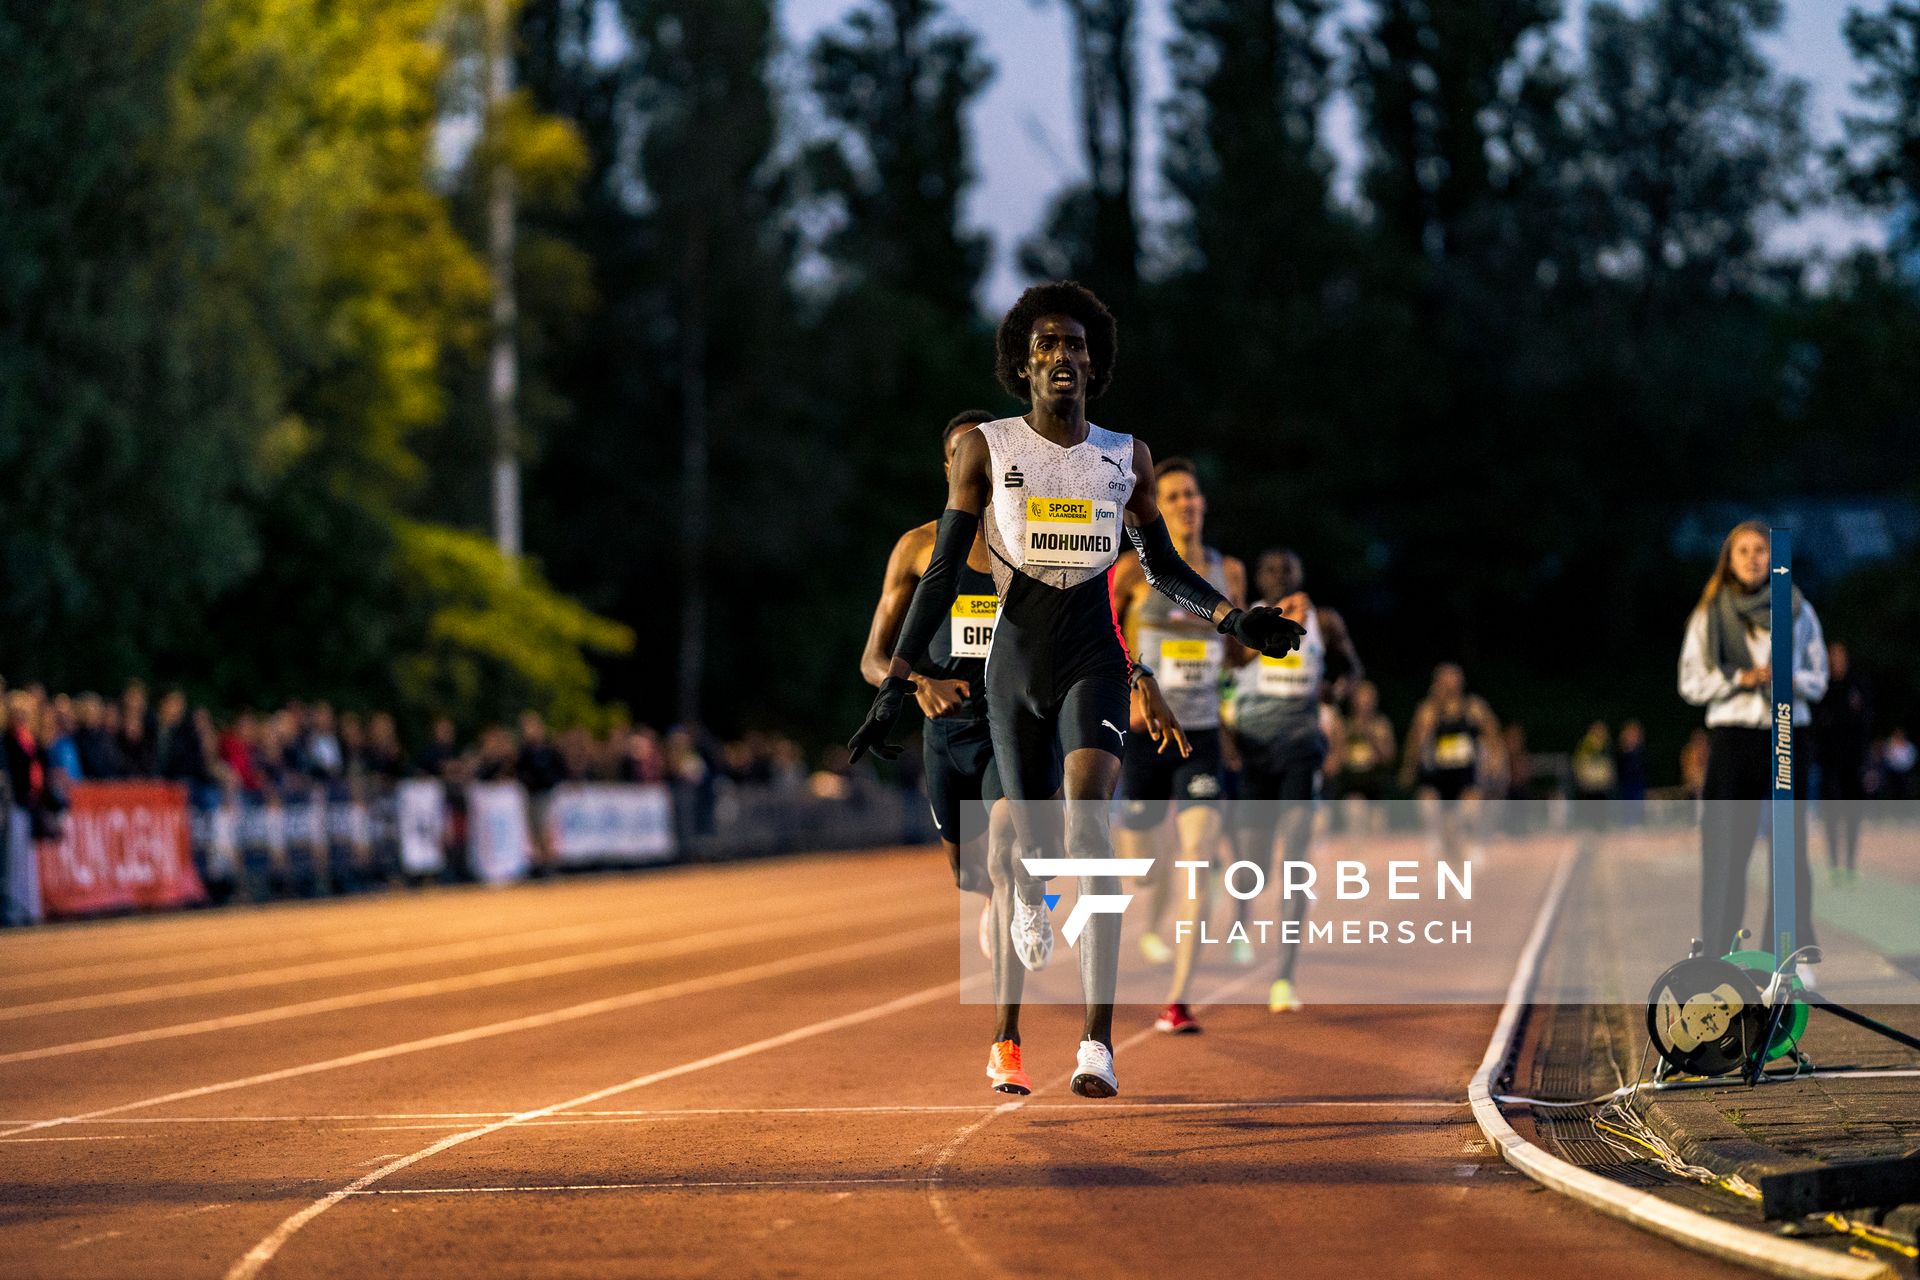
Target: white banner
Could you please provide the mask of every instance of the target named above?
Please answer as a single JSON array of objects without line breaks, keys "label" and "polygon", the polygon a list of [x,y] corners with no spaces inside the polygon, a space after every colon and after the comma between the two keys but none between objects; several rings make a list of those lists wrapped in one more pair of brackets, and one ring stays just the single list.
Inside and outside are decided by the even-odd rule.
[{"label": "white banner", "polygon": [[575,783],[562,785],[552,791],[547,805],[546,822],[554,855],[560,863],[650,863],[670,860],[676,852],[670,789],[662,784]]},{"label": "white banner", "polygon": [[442,782],[432,779],[410,779],[398,783],[396,790],[399,824],[399,845],[402,870],[409,875],[439,875],[444,869],[444,842],[446,826],[445,786]]},{"label": "white banner", "polygon": [[526,792],[517,782],[472,783],[467,787],[470,860],[472,874],[483,883],[498,883],[523,878],[530,868],[531,844]]}]

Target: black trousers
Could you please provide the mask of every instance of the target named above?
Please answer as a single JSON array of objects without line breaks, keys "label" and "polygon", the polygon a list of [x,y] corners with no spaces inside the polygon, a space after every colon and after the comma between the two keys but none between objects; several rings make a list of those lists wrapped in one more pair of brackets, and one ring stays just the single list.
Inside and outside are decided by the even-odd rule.
[{"label": "black trousers", "polygon": [[[1772,768],[1770,730],[1718,726],[1709,730],[1710,751],[1703,793],[1701,935],[1711,955],[1732,948],[1734,932],[1744,925],[1749,863],[1771,792]],[[1796,730],[1794,783],[1796,947],[1816,942],[1812,919],[1813,886],[1808,859],[1805,776],[1810,759],[1806,735]],[[1771,895],[1769,891],[1762,932],[1746,944],[1754,949],[1771,951],[1775,944]]]}]

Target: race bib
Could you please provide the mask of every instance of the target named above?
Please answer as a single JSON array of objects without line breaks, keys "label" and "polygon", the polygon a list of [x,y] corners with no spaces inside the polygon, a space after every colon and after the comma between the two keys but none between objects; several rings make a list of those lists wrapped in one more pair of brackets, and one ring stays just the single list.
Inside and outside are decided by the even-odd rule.
[{"label": "race bib", "polygon": [[961,595],[957,596],[951,611],[951,651],[954,658],[983,659],[987,657],[999,603],[996,595]]},{"label": "race bib", "polygon": [[1473,736],[1463,733],[1439,735],[1434,744],[1434,764],[1441,768],[1470,768],[1475,763],[1475,746]]},{"label": "race bib", "polygon": [[1224,655],[1223,641],[1202,638],[1187,640],[1162,640],[1159,647],[1159,665],[1154,674],[1163,689],[1174,690],[1208,689],[1215,685]]},{"label": "race bib", "polygon": [[1117,556],[1120,525],[1118,504],[1112,502],[1080,499],[1033,497],[1027,499],[1024,565],[1042,567],[1105,570]]},{"label": "race bib", "polygon": [[1312,683],[1306,665],[1304,652],[1297,649],[1279,658],[1259,656],[1254,688],[1261,695],[1279,698],[1295,699],[1307,696],[1312,692]]}]

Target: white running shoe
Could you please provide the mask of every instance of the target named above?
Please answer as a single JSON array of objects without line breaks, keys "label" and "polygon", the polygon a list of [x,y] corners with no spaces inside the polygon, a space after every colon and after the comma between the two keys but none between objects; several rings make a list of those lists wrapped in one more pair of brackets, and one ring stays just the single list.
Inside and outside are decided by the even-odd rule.
[{"label": "white running shoe", "polygon": [[978,941],[982,955],[991,962],[993,958],[992,951],[992,904],[990,900],[982,909],[978,929]]},{"label": "white running shoe", "polygon": [[1053,947],[1053,931],[1050,918],[1044,902],[1028,904],[1015,892],[1012,904],[1010,935],[1017,956],[1024,968],[1031,972],[1040,971],[1049,963]]},{"label": "white running shoe", "polygon": [[1083,1097],[1108,1098],[1116,1096],[1118,1091],[1112,1052],[1100,1041],[1088,1039],[1081,1042],[1077,1051],[1076,1068],[1071,1083],[1072,1092]]}]

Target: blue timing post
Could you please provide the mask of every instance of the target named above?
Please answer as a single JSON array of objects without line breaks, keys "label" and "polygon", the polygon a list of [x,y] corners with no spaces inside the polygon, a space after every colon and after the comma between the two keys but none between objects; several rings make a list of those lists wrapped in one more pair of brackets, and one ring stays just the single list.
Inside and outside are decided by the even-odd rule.
[{"label": "blue timing post", "polygon": [[1791,534],[1787,529],[1770,529],[1771,716],[1773,740],[1773,765],[1771,789],[1772,893],[1773,944],[1776,961],[1782,961],[1795,950],[1795,846],[1793,721],[1794,621],[1792,605]]}]

